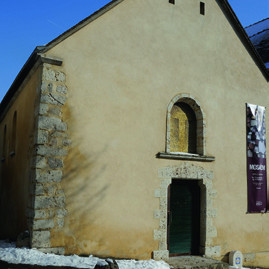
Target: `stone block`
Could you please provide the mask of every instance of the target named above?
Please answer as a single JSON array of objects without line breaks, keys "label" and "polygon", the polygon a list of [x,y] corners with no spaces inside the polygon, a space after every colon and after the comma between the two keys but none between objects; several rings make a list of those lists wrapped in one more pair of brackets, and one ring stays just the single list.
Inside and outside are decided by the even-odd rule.
[{"label": "stone block", "polygon": [[47,89],[50,94],[53,90],[53,84],[51,83],[49,83]]},{"label": "stone block", "polygon": [[165,219],[160,219],[159,228],[160,230],[164,230],[167,229],[167,220]]},{"label": "stone block", "polygon": [[207,217],[212,218],[216,218],[217,214],[217,213],[216,209],[209,209],[207,212]]},{"label": "stone block", "polygon": [[214,197],[215,199],[217,195],[217,191],[215,190],[211,190],[211,192],[209,194],[210,198],[214,199]]},{"label": "stone block", "polygon": [[168,173],[169,174],[170,173],[166,170],[168,170],[168,167],[163,167],[165,168],[159,168],[158,171],[158,177],[161,178],[169,177]]},{"label": "stone block", "polygon": [[160,190],[160,194],[162,198],[163,197],[167,198],[168,194],[168,189],[167,188],[163,188]]},{"label": "stone block", "polygon": [[64,196],[65,194],[63,189],[58,190],[56,191],[56,195]]},{"label": "stone block", "polygon": [[52,130],[62,131],[66,131],[67,127],[65,123],[61,121],[61,119],[53,117],[50,117],[40,116],[38,120],[38,127],[39,129]]},{"label": "stone block", "polygon": [[48,111],[48,112],[50,115],[61,116],[62,115],[62,111],[61,107],[57,106],[52,106],[54,107],[50,107]]},{"label": "stone block", "polygon": [[49,196],[54,196],[56,192],[57,186],[55,184],[51,185],[52,184],[48,185],[45,187],[45,190]]},{"label": "stone block", "polygon": [[55,203],[57,207],[64,208],[65,206],[65,196],[57,196],[59,197],[55,197]]},{"label": "stone block", "polygon": [[48,210],[48,218],[54,218],[56,213],[56,209],[52,209]]},{"label": "stone block", "polygon": [[208,231],[212,230],[213,222],[212,218],[207,218],[205,224],[208,229],[206,230]]},{"label": "stone block", "polygon": [[154,230],[154,240],[165,240],[166,238],[166,229],[162,229],[164,230]]},{"label": "stone block", "polygon": [[160,240],[159,243],[159,250],[167,250],[167,244],[164,240]]},{"label": "stone block", "polygon": [[211,180],[205,180],[205,184],[208,191],[210,193],[212,189],[213,185]]},{"label": "stone block", "polygon": [[33,230],[41,230],[50,229],[54,227],[54,221],[51,219],[42,219],[40,220],[34,220],[33,223]]},{"label": "stone block", "polygon": [[57,146],[58,142],[58,138],[53,137],[53,138],[50,139],[49,144],[51,146]]},{"label": "stone block", "polygon": [[212,171],[208,171],[207,174],[208,179],[212,181],[214,177],[214,175]]},{"label": "stone block", "polygon": [[67,150],[65,149],[53,147],[46,146],[42,145],[38,145],[37,147],[36,145],[36,151],[37,155],[48,156],[63,156],[67,155]]},{"label": "stone block", "polygon": [[64,218],[67,214],[67,210],[63,209],[58,209],[56,213],[56,217],[60,218]]},{"label": "stone block", "polygon": [[48,231],[33,231],[32,234],[32,248],[49,247],[50,247],[50,232]]},{"label": "stone block", "polygon": [[47,88],[47,83],[43,81],[41,85],[41,89],[40,87],[41,91],[41,93],[42,93],[46,92]]},{"label": "stone block", "polygon": [[60,170],[49,170],[44,172],[41,170],[36,170],[36,181],[42,183],[56,182],[60,182],[62,179],[62,171]]},{"label": "stone block", "polygon": [[42,115],[46,114],[47,113],[49,108],[48,105],[49,104],[40,104],[39,110],[39,114]]},{"label": "stone block", "polygon": [[165,210],[160,210],[160,218],[163,219],[167,219],[167,209]]},{"label": "stone block", "polygon": [[36,156],[36,163],[35,167],[41,169],[43,169],[47,167],[47,159],[42,156]]},{"label": "stone block", "polygon": [[51,208],[55,206],[55,202],[53,198],[52,197],[42,196],[37,196],[36,198],[35,196],[35,201],[34,205],[35,209],[40,209]]},{"label": "stone block", "polygon": [[48,210],[35,210],[34,213],[34,218],[37,219],[43,219],[47,218],[47,214],[48,216],[47,211]]},{"label": "stone block", "polygon": [[53,99],[57,101],[58,105],[64,105],[66,101],[67,100],[65,96],[60,95],[56,94],[52,94],[54,95],[51,94],[51,95]]},{"label": "stone block", "polygon": [[167,198],[165,197],[160,197],[160,209],[163,210],[161,209],[166,208],[167,210]]},{"label": "stone block", "polygon": [[50,168],[55,169],[64,167],[63,166],[63,160],[58,158],[48,158],[48,163]]},{"label": "stone block", "polygon": [[169,251],[167,250],[161,250],[157,251],[153,251],[153,256],[154,260],[168,260],[169,258]]},{"label": "stone block", "polygon": [[48,94],[42,94],[40,99],[41,103],[56,105],[60,106],[64,105],[66,101],[66,97],[58,94],[54,94],[50,93]]},{"label": "stone block", "polygon": [[45,68],[43,70],[43,80],[52,81],[56,81],[56,74],[54,70]]},{"label": "stone block", "polygon": [[162,188],[167,189],[170,184],[171,184],[172,180],[173,179],[169,178],[167,179],[163,179],[161,182],[161,188],[164,189]]},{"label": "stone block", "polygon": [[59,208],[64,208],[65,206],[65,197],[63,196],[54,197],[44,196],[37,196],[35,197],[34,208],[37,209],[42,209]]},{"label": "stone block", "polygon": [[58,218],[57,220],[56,218],[56,223],[59,228],[63,228],[64,226],[64,219],[62,218]]},{"label": "stone block", "polygon": [[44,195],[44,190],[43,185],[39,184],[36,184],[35,191],[34,190],[35,193],[33,194],[38,195]]},{"label": "stone block", "polygon": [[37,137],[37,144],[46,144],[48,141],[48,132],[43,130],[38,130]]},{"label": "stone block", "polygon": [[64,139],[62,144],[64,145],[62,146],[70,146],[72,143],[73,142],[69,139]]},{"label": "stone block", "polygon": [[65,82],[66,77],[64,73],[59,71],[56,71],[55,73],[56,81]]},{"label": "stone block", "polygon": [[219,246],[214,246],[212,247],[205,247],[205,256],[211,258],[216,257],[220,257],[221,255],[221,247]]},{"label": "stone block", "polygon": [[41,103],[49,104],[58,105],[60,104],[50,95],[52,94],[42,94],[40,99]]},{"label": "stone block", "polygon": [[66,93],[67,95],[67,87],[64,85],[60,85],[58,86],[57,86],[56,90],[57,92],[65,95]]},{"label": "stone block", "polygon": [[160,230],[154,230],[154,237],[153,235],[154,240],[160,240],[161,238],[161,234]]}]

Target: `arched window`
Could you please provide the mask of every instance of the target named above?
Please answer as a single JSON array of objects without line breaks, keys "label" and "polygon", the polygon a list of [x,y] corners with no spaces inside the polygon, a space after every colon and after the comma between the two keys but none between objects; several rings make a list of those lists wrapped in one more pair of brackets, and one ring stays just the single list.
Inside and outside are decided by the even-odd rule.
[{"label": "arched window", "polygon": [[183,102],[179,102],[173,105],[171,112],[170,125],[170,152],[196,153],[196,127],[196,118],[195,114],[192,109],[189,105]]},{"label": "arched window", "polygon": [[204,114],[200,106],[199,102],[189,95],[187,94],[182,94],[174,97],[168,106],[167,119],[166,151],[168,153],[187,153],[194,154],[205,155],[205,144],[204,131],[205,125],[204,118]]},{"label": "arched window", "polygon": [[12,129],[11,145],[10,154],[11,156],[15,154],[16,142],[17,122],[17,111],[15,111],[13,116]]}]

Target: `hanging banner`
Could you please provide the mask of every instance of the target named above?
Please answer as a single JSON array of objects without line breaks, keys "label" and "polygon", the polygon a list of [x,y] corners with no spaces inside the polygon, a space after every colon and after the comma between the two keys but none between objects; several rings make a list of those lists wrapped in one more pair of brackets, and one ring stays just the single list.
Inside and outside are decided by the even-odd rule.
[{"label": "hanging banner", "polygon": [[266,212],[267,206],[267,183],[266,160],[266,140],[265,135],[266,131],[265,126],[265,107],[260,106],[251,104],[246,104],[247,130],[247,169],[248,191],[248,213],[259,213]]}]

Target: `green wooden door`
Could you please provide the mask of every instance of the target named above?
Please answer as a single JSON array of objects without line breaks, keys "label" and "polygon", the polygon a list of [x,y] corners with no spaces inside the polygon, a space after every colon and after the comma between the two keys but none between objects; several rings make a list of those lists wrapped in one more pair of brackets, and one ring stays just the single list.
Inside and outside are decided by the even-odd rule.
[{"label": "green wooden door", "polygon": [[200,189],[197,181],[193,180],[174,180],[170,186],[170,193],[169,197],[168,216],[168,240],[169,252],[171,256],[175,255],[186,254],[193,254],[191,255],[199,254],[200,234]]}]

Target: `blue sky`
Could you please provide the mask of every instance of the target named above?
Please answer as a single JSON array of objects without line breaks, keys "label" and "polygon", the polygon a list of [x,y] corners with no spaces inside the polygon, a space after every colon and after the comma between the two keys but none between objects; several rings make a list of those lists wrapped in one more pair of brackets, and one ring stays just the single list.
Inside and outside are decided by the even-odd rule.
[{"label": "blue sky", "polygon": [[[20,70],[36,46],[43,45],[47,43],[65,31],[109,2],[111,0],[48,0],[44,1],[24,0],[0,0],[0,35],[1,39],[0,46],[1,55],[0,76],[0,101],[11,85]],[[239,18],[244,27],[263,19],[269,17],[269,0],[229,0],[232,7]]]},{"label": "blue sky", "polygon": [[235,12],[241,23],[244,27],[248,26],[256,22],[269,17],[269,0],[228,0],[228,1],[232,7]]}]

